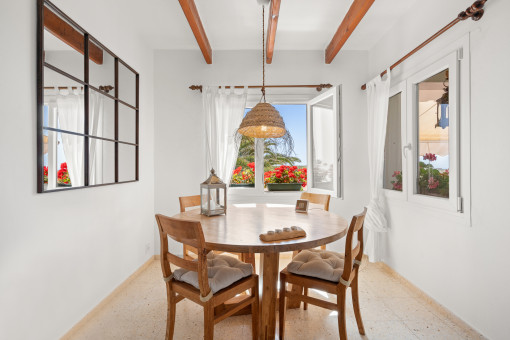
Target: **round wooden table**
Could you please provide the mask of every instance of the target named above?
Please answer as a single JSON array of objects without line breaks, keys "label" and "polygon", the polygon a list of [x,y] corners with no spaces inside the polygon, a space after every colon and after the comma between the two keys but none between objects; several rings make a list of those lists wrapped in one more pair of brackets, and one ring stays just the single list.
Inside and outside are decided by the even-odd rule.
[{"label": "round wooden table", "polygon": [[[172,217],[188,220],[201,221],[207,249],[243,253],[261,253],[260,260],[261,296],[260,312],[261,326],[261,339],[275,339],[277,288],[279,270],[279,253],[289,251],[300,250],[312,248],[335,241],[346,235],[348,227],[348,222],[340,216],[313,207],[306,213],[296,213],[293,206],[274,204],[236,204],[228,206],[226,215],[208,217],[200,214],[199,209],[183,212]],[[301,238],[274,242],[264,242],[259,239],[259,235],[268,231],[292,226],[298,226],[305,230],[307,235]]]}]

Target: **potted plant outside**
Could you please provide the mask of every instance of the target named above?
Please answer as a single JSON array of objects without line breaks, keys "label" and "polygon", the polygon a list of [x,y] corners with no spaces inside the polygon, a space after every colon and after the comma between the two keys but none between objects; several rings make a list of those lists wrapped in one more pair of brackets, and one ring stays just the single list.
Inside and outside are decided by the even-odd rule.
[{"label": "potted plant outside", "polygon": [[265,185],[269,191],[299,191],[306,187],[307,181],[307,169],[305,168],[298,169],[298,166],[290,166],[282,165],[278,167],[275,167],[273,171],[269,171],[265,172],[264,177],[264,181]]},{"label": "potted plant outside", "polygon": [[254,177],[255,169],[255,163],[253,162],[247,164],[248,168],[243,169],[242,166],[237,167],[233,172],[231,180],[230,187],[255,187],[255,175]]}]

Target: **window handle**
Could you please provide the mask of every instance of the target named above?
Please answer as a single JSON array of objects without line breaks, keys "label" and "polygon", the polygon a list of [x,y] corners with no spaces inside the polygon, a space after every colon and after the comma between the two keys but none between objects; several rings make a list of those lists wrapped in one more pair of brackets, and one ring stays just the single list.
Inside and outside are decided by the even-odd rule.
[{"label": "window handle", "polygon": [[402,150],[404,158],[407,158],[407,152],[405,151],[409,150],[412,150],[412,145],[413,144],[409,143],[408,144],[403,146]]}]

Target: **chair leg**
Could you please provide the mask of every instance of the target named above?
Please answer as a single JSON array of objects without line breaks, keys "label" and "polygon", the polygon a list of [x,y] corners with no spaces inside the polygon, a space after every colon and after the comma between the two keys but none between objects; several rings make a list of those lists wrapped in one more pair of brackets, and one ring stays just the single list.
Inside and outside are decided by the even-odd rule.
[{"label": "chair leg", "polygon": [[167,310],[167,321],[166,334],[165,339],[167,340],[171,340],[173,339],[175,324],[176,307],[176,303],[175,300],[176,296],[175,292],[171,290],[171,288],[170,283],[167,283],[167,301],[168,305]]},{"label": "chair leg", "polygon": [[347,340],[346,324],[345,309],[346,289],[347,288],[343,286],[338,288],[337,296],[338,318],[338,323],[340,340]]},{"label": "chair leg", "polygon": [[279,301],[279,339],[282,340],[284,339],[285,327],[286,301],[286,283],[285,281],[286,279],[284,274],[280,274]]},{"label": "chair leg", "polygon": [[[308,296],[308,287],[304,287],[304,293],[302,293],[306,296]],[[307,310],[308,308],[308,303],[306,302],[302,303],[304,304],[304,310]]]},{"label": "chair leg", "polygon": [[352,282],[351,283],[351,288],[353,307],[356,320],[360,335],[365,335],[364,325],[363,324],[360,312],[359,299],[358,278],[358,272],[356,272],[356,274]]},{"label": "chair leg", "polygon": [[213,340],[214,336],[214,307],[211,301],[208,301],[204,306],[204,340]]},{"label": "chair leg", "polygon": [[259,336],[259,326],[260,328],[259,322],[260,324],[259,315],[260,311],[259,310],[259,292],[258,281],[257,281],[255,286],[251,291],[251,295],[256,298],[255,299],[255,300],[252,304],[251,308],[252,314],[252,336],[253,340],[258,340]]},{"label": "chair leg", "polygon": [[256,274],[256,265],[255,254],[253,253],[239,253],[239,255],[238,257],[240,261],[251,264],[253,268],[253,273]]}]

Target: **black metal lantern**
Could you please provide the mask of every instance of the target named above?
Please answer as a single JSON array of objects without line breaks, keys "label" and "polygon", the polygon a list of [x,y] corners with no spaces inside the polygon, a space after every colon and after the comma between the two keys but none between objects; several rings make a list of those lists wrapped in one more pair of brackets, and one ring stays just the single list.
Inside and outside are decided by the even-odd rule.
[{"label": "black metal lantern", "polygon": [[227,188],[226,184],[222,182],[220,178],[216,176],[214,168],[213,170],[212,168],[210,177],[200,185],[201,197],[201,214],[208,216],[212,216],[217,215],[226,214],[227,198]]}]

